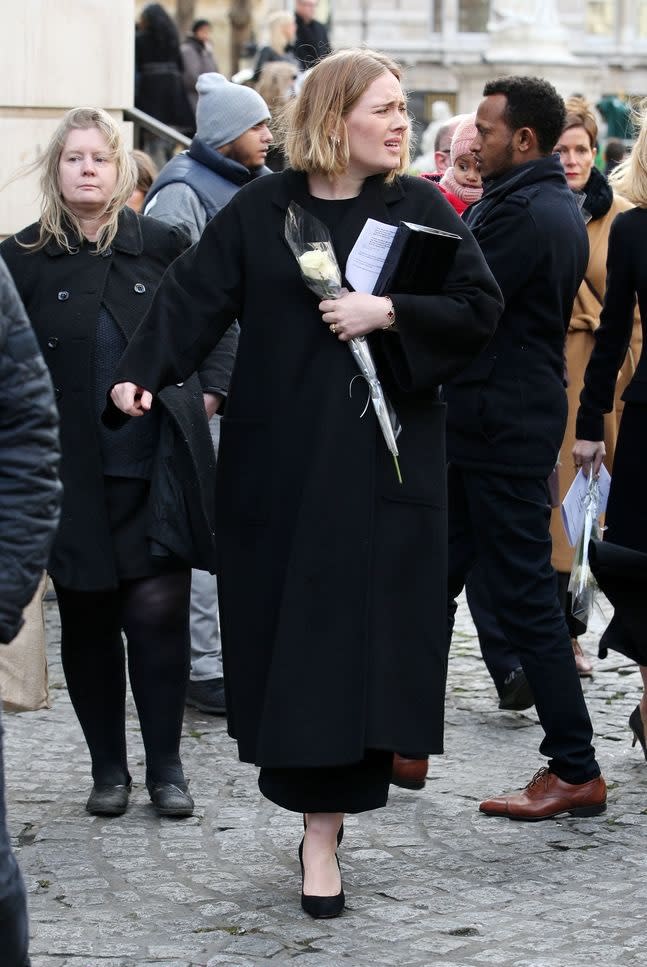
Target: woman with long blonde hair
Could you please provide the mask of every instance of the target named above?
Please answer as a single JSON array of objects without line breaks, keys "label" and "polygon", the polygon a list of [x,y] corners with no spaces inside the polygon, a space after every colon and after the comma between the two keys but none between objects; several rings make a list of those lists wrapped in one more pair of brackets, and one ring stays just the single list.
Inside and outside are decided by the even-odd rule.
[{"label": "woman with long blonde hair", "polygon": [[100,420],[115,365],[150,304],[164,270],[189,244],[184,234],[157,221],[140,217],[126,206],[136,184],[136,173],[117,122],[107,113],[97,108],[76,108],[65,114],[40,160],[42,205],[40,220],[2,243],[0,248],[28,312],[55,387],[60,417],[64,497],[61,521],[48,566],[56,591],[61,621],[62,661],[70,697],[85,735],[92,762],[93,787],[85,807],[90,813],[113,816],[126,811],[132,784],[126,749],[126,658],[146,754],[146,787],[159,815],[190,816],[193,810],[179,751],[189,660],[188,608],[191,565],[214,569],[210,482],[216,470],[204,407],[209,403],[209,367],[162,394],[155,415],[114,435]]}]

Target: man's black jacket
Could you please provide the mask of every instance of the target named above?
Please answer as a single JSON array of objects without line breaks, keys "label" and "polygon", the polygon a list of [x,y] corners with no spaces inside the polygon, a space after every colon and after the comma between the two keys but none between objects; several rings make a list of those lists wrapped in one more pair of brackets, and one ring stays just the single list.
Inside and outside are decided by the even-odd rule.
[{"label": "man's black jacket", "polygon": [[564,386],[564,342],[574,299],[586,269],[589,247],[585,224],[574,195],[568,187],[558,156],[551,156],[517,166],[487,185],[483,199],[466,212],[465,220],[472,231],[503,294],[506,305],[493,338],[475,361],[444,388],[448,405],[448,459],[457,466],[510,475],[548,477],[556,463],[566,424],[567,404]]}]

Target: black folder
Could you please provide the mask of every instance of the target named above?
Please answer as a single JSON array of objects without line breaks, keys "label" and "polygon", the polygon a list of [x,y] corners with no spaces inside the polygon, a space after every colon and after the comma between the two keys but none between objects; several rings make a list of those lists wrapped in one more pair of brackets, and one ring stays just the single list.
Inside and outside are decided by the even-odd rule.
[{"label": "black folder", "polygon": [[414,223],[401,221],[396,232],[373,290],[374,295],[405,293],[417,295],[431,295],[439,292],[452,265],[461,236]]}]

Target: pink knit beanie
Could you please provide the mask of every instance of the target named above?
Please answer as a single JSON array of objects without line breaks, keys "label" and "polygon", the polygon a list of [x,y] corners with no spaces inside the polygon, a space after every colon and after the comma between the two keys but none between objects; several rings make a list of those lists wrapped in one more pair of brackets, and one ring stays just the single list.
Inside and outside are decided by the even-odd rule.
[{"label": "pink knit beanie", "polygon": [[477,134],[475,123],[475,113],[467,116],[458,125],[452,138],[450,153],[450,159],[453,167],[457,159],[464,155],[470,154],[470,146]]}]

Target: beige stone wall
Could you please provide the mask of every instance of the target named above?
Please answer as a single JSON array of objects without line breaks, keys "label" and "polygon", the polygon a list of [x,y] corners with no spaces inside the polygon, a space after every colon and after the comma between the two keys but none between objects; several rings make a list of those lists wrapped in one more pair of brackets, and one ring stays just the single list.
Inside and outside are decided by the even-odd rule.
[{"label": "beige stone wall", "polygon": [[[0,236],[11,234],[38,217],[38,185],[34,175],[5,184],[21,167],[36,159],[48,141],[62,114],[71,107],[86,105],[105,107],[120,118],[123,109],[132,105],[134,70],[133,56],[134,0],[18,0],[14,3],[3,0],[0,37],[0,144],[0,203]],[[130,125],[125,125],[126,135],[131,138]]]}]

